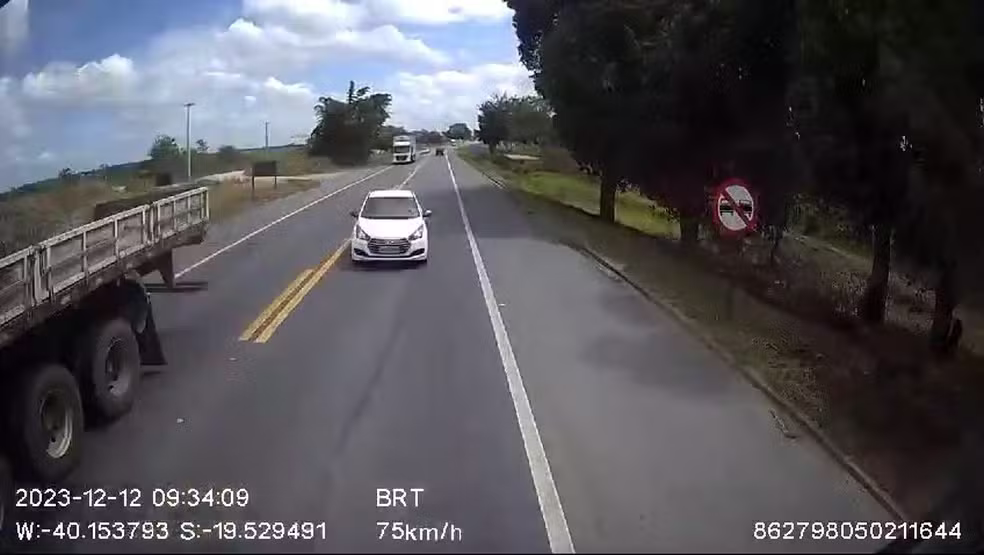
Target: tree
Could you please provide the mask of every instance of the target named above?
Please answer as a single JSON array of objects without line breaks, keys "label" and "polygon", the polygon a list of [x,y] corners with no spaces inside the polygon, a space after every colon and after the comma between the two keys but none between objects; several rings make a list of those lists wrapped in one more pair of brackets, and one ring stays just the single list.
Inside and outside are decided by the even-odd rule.
[{"label": "tree", "polygon": [[450,139],[457,140],[463,140],[468,141],[472,139],[472,132],[466,123],[453,123],[444,134]]},{"label": "tree", "polygon": [[176,160],[180,160],[182,151],[178,144],[177,140],[173,137],[166,135],[158,135],[155,139],[151,147],[148,152],[148,157],[152,160],[160,162],[168,162]]},{"label": "tree", "polygon": [[510,108],[509,127],[509,137],[511,141],[527,144],[542,144],[550,140],[553,134],[552,111],[544,99],[535,95],[513,98]]},{"label": "tree", "polygon": [[209,147],[204,139],[198,139],[195,144],[195,149],[196,153],[201,154],[205,154],[209,152]]},{"label": "tree", "polygon": [[485,101],[479,107],[478,121],[479,125],[475,136],[482,142],[488,146],[490,154],[494,156],[499,145],[509,139],[509,120],[512,101],[509,97],[503,94],[496,94],[490,99]]},{"label": "tree", "polygon": [[424,130],[417,132],[417,141],[422,144],[432,145],[441,144],[444,142],[445,138],[441,132],[432,130]]},{"label": "tree", "polygon": [[351,81],[345,102],[328,97],[320,97],[315,109],[317,123],[309,138],[309,149],[312,155],[330,156],[336,163],[347,164],[363,163],[367,160],[385,122],[389,118],[388,108],[391,102],[391,95],[383,93],[369,94],[370,87],[355,88],[355,83]]},{"label": "tree", "polygon": [[224,162],[234,162],[238,160],[240,155],[239,151],[233,146],[228,145],[222,145],[218,150],[217,155],[218,159]]},{"label": "tree", "polygon": [[376,138],[373,142],[373,149],[387,151],[392,148],[393,137],[400,135],[406,135],[410,133],[404,128],[400,126],[383,125],[380,130]]},{"label": "tree", "polygon": [[506,0],[513,10],[521,60],[532,72],[537,89],[555,111],[554,122],[558,136],[582,165],[601,177],[600,210],[603,219],[614,220],[616,190],[629,181],[670,209],[680,220],[682,241],[689,243],[697,241],[700,219],[706,212],[706,189],[733,160],[732,147],[751,136],[776,137],[786,132],[783,113],[792,4],[784,0],[749,3],[701,2],[697,1],[585,0],[575,3],[546,0],[529,1]]},{"label": "tree", "polygon": [[932,267],[939,275],[933,335],[947,333],[955,299],[950,275],[955,274],[962,238],[977,236],[957,230],[964,224],[954,217],[979,188],[972,185],[981,176],[966,170],[979,168],[980,138],[980,100],[982,96],[981,4],[970,0],[956,0],[932,7],[919,2],[869,2],[862,0],[801,2],[802,77],[799,82],[798,114],[815,171],[819,175],[817,195],[847,208],[859,224],[872,230],[873,261],[866,288],[858,305],[858,314],[867,323],[880,323],[884,318],[893,249],[921,265]]},{"label": "tree", "polygon": [[935,303],[929,337],[930,348],[937,354],[950,354],[960,339],[952,315],[961,298],[961,283],[980,275],[980,258],[984,251],[975,207],[984,203],[984,181],[982,177],[984,146],[984,123],[981,106],[984,93],[984,9],[973,0],[955,0],[935,9],[929,9],[917,3],[902,15],[896,27],[905,31],[905,39],[890,49],[888,63],[897,68],[891,94],[908,124],[901,145],[908,156],[910,176],[905,204],[895,223],[896,245],[900,258],[931,271],[934,277]]}]

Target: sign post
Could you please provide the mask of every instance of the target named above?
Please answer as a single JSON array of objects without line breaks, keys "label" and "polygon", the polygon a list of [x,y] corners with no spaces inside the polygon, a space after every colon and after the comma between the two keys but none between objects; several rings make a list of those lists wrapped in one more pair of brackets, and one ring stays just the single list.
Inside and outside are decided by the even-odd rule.
[{"label": "sign post", "polygon": [[[715,224],[729,249],[736,254],[740,254],[742,245],[742,238],[756,231],[759,210],[757,201],[751,189],[746,182],[738,178],[731,178],[724,181],[713,190],[711,209]],[[733,318],[735,301],[736,285],[735,279],[729,274],[725,300],[725,317],[729,320]]]},{"label": "sign post", "polygon": [[252,199],[255,200],[255,177],[274,177],[274,190],[277,186],[277,161],[257,161],[252,164],[252,169],[251,173],[252,181]]}]

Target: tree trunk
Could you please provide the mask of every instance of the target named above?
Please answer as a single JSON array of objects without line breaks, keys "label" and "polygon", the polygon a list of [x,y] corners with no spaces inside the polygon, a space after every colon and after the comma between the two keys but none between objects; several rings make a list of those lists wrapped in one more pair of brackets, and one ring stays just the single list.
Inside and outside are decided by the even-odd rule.
[{"label": "tree trunk", "polygon": [[599,217],[603,220],[611,223],[615,223],[616,211],[616,199],[618,180],[608,174],[603,174],[601,182],[599,204]]},{"label": "tree trunk", "polygon": [[496,154],[497,148],[498,145],[494,143],[489,143],[488,148],[490,153],[490,157],[494,158]]},{"label": "tree trunk", "polygon": [[858,305],[858,314],[862,321],[871,324],[881,324],[884,320],[891,260],[891,245],[892,227],[886,223],[875,224],[874,230],[872,267],[867,283],[865,291]]},{"label": "tree trunk", "polygon": [[955,269],[953,264],[942,264],[935,290],[935,300],[933,316],[930,332],[930,345],[934,354],[941,355],[949,354],[956,347],[959,340],[959,331],[955,336],[953,312],[957,304],[957,289],[955,277]]},{"label": "tree trunk", "polygon": [[769,267],[776,268],[778,261],[778,254],[782,240],[784,236],[784,226],[775,231],[772,241],[772,245],[769,254]]},{"label": "tree trunk", "polygon": [[679,219],[680,237],[680,241],[682,245],[688,248],[696,246],[699,241],[699,217],[693,216],[681,215]]}]

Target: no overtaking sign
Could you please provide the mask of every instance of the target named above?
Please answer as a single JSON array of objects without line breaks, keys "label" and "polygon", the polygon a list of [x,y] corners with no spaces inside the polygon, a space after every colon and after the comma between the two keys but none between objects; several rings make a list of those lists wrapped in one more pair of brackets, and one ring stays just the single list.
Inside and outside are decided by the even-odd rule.
[{"label": "no overtaking sign", "polygon": [[713,195],[712,211],[715,223],[722,233],[730,235],[744,235],[755,231],[758,214],[758,208],[756,200],[749,186],[743,180],[732,178],[721,183],[716,189]]}]

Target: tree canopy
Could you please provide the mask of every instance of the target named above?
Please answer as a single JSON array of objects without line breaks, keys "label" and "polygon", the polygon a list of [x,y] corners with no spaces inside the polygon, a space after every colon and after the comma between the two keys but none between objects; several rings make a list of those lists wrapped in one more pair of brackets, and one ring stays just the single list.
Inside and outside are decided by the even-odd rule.
[{"label": "tree canopy", "polygon": [[495,151],[501,143],[510,142],[514,143],[541,144],[554,138],[551,111],[545,100],[538,96],[512,96],[504,94],[496,94],[479,106],[479,127],[474,136],[490,147],[490,151]]},{"label": "tree canopy", "polygon": [[511,105],[511,99],[503,94],[498,94],[479,105],[478,126],[475,137],[488,146],[493,155],[499,145],[508,140],[509,136],[509,112]]},{"label": "tree canopy", "polygon": [[320,97],[318,103],[314,108],[318,122],[309,137],[308,146],[312,155],[327,156],[338,164],[358,164],[367,161],[371,150],[376,144],[383,125],[389,117],[388,109],[391,102],[391,95],[384,93],[370,93],[370,87],[366,86],[357,89],[353,80],[349,85],[349,89],[346,99],[342,101],[327,97]]},{"label": "tree canopy", "polygon": [[458,140],[471,140],[473,136],[472,130],[464,123],[453,123],[444,133],[449,139]]},{"label": "tree canopy", "polygon": [[173,137],[166,135],[157,135],[148,152],[148,157],[154,161],[170,161],[180,159],[182,151],[178,144],[177,140]]},{"label": "tree canopy", "polygon": [[[553,131],[582,166],[600,177],[600,211],[603,218],[614,221],[616,189],[629,183],[670,210],[680,221],[682,241],[697,242],[700,223],[707,220],[707,190],[724,177],[737,174],[750,180],[764,199],[765,228],[781,232],[787,222],[791,202],[802,195],[845,211],[859,229],[870,229],[874,264],[858,313],[873,324],[882,320],[892,252],[936,275],[937,308],[933,325],[934,344],[948,333],[961,279],[984,250],[970,207],[981,203],[984,144],[984,5],[973,0],[955,0],[938,5],[912,0],[845,0],[726,2],[691,0],[505,0],[512,10],[521,60],[530,71],[539,94],[552,112]],[[502,141],[515,140],[508,97],[496,96],[479,107],[479,137],[494,150]]]}]

